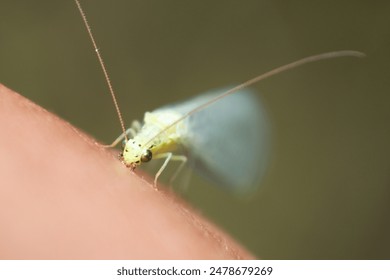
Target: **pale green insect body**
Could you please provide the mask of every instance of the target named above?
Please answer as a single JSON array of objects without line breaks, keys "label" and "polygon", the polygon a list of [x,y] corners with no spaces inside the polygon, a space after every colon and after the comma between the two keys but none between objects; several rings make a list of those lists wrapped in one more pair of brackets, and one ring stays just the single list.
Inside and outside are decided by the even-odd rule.
[{"label": "pale green insect body", "polygon": [[[186,127],[182,121],[172,127],[171,124],[181,118],[183,114],[170,110],[165,110],[162,112],[146,112],[144,118],[143,125],[136,132],[137,128],[133,128],[135,133],[133,138],[125,142],[123,152],[121,156],[124,164],[130,168],[134,169],[143,162],[148,162],[153,158],[166,157],[167,153],[171,153],[177,150],[186,131]],[[170,128],[162,133],[159,132],[168,127]]]},{"label": "pale green insect body", "polygon": [[177,161],[181,162],[172,178],[176,176],[187,161],[202,176],[223,187],[237,192],[241,192],[253,189],[264,173],[267,160],[268,148],[268,126],[265,111],[255,93],[248,89],[241,90],[237,95],[228,96],[200,111],[189,115],[190,112],[220,95],[224,89],[203,94],[184,102],[166,106],[145,114],[143,124],[135,123],[132,128],[126,131],[133,137],[126,141],[121,157],[124,164],[133,169],[142,164],[157,158],[164,158],[165,160],[155,177],[155,182],[170,161]]}]

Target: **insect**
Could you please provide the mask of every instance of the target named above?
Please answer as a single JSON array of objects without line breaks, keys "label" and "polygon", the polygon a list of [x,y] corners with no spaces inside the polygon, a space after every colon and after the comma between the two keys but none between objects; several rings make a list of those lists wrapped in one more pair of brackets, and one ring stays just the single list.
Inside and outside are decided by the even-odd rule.
[{"label": "insect", "polygon": [[347,56],[362,57],[363,53],[348,50],[331,52],[307,57],[274,69],[245,82],[233,88],[199,96],[189,101],[164,107],[145,114],[143,123],[135,121],[130,128],[126,130],[119,106],[103,61],[84,13],[78,0],[75,0],[93,45],[106,79],[118,116],[123,133],[108,147],[113,147],[123,140],[123,151],[120,156],[121,161],[128,167],[133,170],[141,164],[149,162],[153,159],[166,159],[154,177],[154,185],[157,186],[157,180],[170,161],[179,161],[180,164],[172,179],[176,176],[187,161],[190,163],[204,175],[219,184],[238,192],[250,190],[265,170],[268,138],[266,117],[263,109],[256,99],[254,93],[247,88],[253,84],[274,75],[308,63],[325,59]]},{"label": "insect", "polygon": [[[179,161],[180,164],[175,173],[171,178],[172,181],[187,161],[206,178],[230,189],[243,191],[254,186],[264,172],[267,158],[268,140],[267,118],[261,105],[255,93],[248,89],[242,89],[239,94],[231,95],[211,105],[206,108],[179,121],[184,115],[217,97],[223,90],[206,93],[184,102],[167,106],[145,113],[143,126],[138,122],[133,122],[133,126],[126,133],[132,138],[124,141],[124,147],[121,158],[125,165],[133,169],[143,163],[149,162],[153,158],[161,158],[165,160],[155,177],[155,182],[170,161]],[[122,140],[122,134],[116,142]],[[171,124],[178,121],[175,125]]]}]

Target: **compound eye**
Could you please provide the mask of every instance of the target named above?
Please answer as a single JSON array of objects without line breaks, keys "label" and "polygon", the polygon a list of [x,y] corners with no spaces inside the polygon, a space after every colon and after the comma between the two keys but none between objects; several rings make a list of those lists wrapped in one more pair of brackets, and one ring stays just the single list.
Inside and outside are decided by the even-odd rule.
[{"label": "compound eye", "polygon": [[142,162],[149,162],[152,158],[152,153],[149,149],[147,150],[142,154],[141,159]]}]

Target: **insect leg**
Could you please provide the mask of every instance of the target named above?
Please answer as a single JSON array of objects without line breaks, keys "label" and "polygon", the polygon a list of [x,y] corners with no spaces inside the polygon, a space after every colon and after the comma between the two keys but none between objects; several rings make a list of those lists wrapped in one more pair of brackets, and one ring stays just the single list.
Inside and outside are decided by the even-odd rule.
[{"label": "insect leg", "polygon": [[169,185],[172,185],[173,182],[176,178],[185,165],[187,161],[187,157],[183,155],[173,155],[171,159],[171,160],[180,161],[182,161],[181,162],[177,169],[170,179],[169,181]]},{"label": "insect leg", "polygon": [[170,180],[170,183],[174,180],[179,173],[183,167],[187,160],[187,157],[186,157],[182,155],[174,155],[171,153],[163,153],[156,156],[155,159],[164,158],[165,158],[165,160],[163,164],[158,171],[155,176],[154,183],[155,188],[157,188],[157,182],[158,178],[162,173],[166,167],[169,161],[172,160],[177,161],[181,161],[181,163],[180,165]]},{"label": "insect leg", "polygon": [[123,133],[116,138],[111,144],[107,145],[103,145],[103,147],[108,148],[112,148],[114,147],[125,138],[125,134],[127,136],[131,135],[130,136],[134,137],[135,136],[132,136],[136,134],[133,128],[128,128],[125,133]]},{"label": "insect leg", "polygon": [[124,133],[123,133],[114,140],[113,143],[112,143],[108,145],[104,145],[102,146],[106,148],[110,148],[114,147],[125,138],[125,136],[126,134],[127,138],[134,138],[142,128],[141,124],[138,120],[134,120],[132,123],[131,127],[126,130],[125,134]]},{"label": "insect leg", "polygon": [[166,158],[163,164],[158,171],[155,176],[154,181],[154,186],[157,190],[157,180],[158,178],[166,167],[171,158],[172,158],[173,154],[171,153],[163,153],[156,156],[155,159],[162,158]]}]

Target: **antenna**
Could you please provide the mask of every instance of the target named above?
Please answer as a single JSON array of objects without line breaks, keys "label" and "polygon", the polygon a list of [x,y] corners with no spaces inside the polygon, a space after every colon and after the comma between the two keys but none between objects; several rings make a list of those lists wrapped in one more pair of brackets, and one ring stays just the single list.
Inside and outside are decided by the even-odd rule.
[{"label": "antenna", "polygon": [[83,10],[79,1],[80,0],[75,0],[75,2],[81,15],[83,21],[88,33],[92,43],[100,65],[105,77],[115,108],[118,116],[122,131],[126,141],[127,143],[128,139],[126,133],[125,125],[123,119],[119,105],[117,101],[116,96],[111,83],[106,67],[96,43],[90,26],[87,20],[87,18]]},{"label": "antenna", "polygon": [[275,75],[309,63],[327,59],[335,58],[340,57],[346,57],[348,56],[361,58],[362,57],[366,57],[364,53],[358,51],[348,50],[342,50],[340,51],[328,52],[306,57],[273,69],[267,72],[249,80],[230,89],[219,95],[207,102],[191,110],[175,121],[168,126],[163,129],[148,141],[145,145],[149,144],[151,141],[172,127],[185,119],[191,115],[195,113],[204,109],[214,103],[228,96],[233,94],[242,89]]}]

